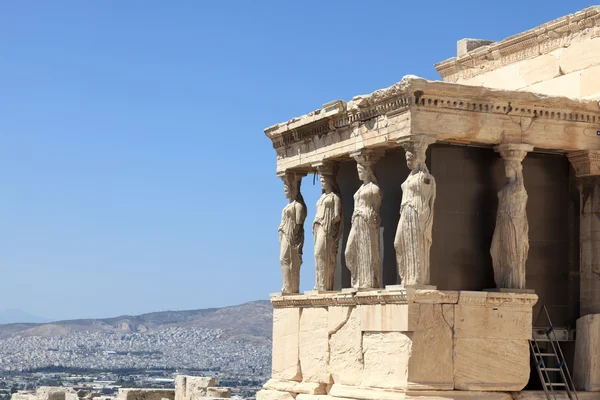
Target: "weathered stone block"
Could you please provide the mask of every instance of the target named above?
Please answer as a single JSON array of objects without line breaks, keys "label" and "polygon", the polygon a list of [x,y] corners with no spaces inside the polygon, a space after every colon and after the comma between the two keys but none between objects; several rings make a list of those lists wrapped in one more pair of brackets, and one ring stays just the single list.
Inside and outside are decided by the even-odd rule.
[{"label": "weathered stone block", "polygon": [[231,390],[230,388],[220,387],[211,387],[207,388],[207,397],[212,398],[231,398]]},{"label": "weathered stone block", "polygon": [[175,400],[185,400],[186,398],[186,378],[188,378],[184,375],[177,375],[175,378]]},{"label": "weathered stone block", "polygon": [[523,389],[529,380],[530,372],[530,354],[528,341],[524,339],[513,340],[474,338],[454,338],[454,385],[457,390],[505,391],[518,391]]},{"label": "weathered stone block", "polygon": [[281,391],[299,394],[299,393],[308,394],[326,394],[327,385],[325,383],[307,382],[301,382],[285,380],[271,379],[264,384],[264,389],[277,391]]},{"label": "weathered stone block", "polygon": [[319,307],[315,308],[307,308],[303,309],[300,320],[299,337],[299,349],[300,363],[302,374],[302,379],[307,382],[316,382],[331,383],[331,376],[329,370],[329,343],[328,320],[328,310],[324,307]]},{"label": "weathered stone block", "polygon": [[364,332],[363,337],[364,367],[362,382],[362,386],[393,389],[405,389],[407,385],[408,369],[412,346],[411,333],[389,332]]},{"label": "weathered stone block", "polygon": [[571,44],[571,45],[563,50],[560,55],[560,67],[564,74],[568,74],[575,71],[579,71],[596,65],[600,64],[600,38],[595,38],[586,40]]},{"label": "weathered stone block", "polygon": [[301,381],[301,375],[299,355],[299,334],[300,314],[301,310],[298,308],[275,308],[273,314],[273,342],[272,365],[272,378]]},{"label": "weathered stone block", "polygon": [[549,54],[541,55],[532,59],[525,60],[519,63],[519,74],[521,78],[522,86],[518,87],[517,89],[537,83],[555,78],[561,75],[558,58]]},{"label": "weathered stone block", "polygon": [[119,389],[117,400],[161,400],[165,399],[174,400],[175,391],[171,389],[138,389],[128,388],[126,389]]},{"label": "weathered stone block", "polygon": [[418,305],[400,304],[375,304],[373,305],[360,305],[359,308],[361,320],[361,329],[365,332],[404,332],[414,330],[418,319]]},{"label": "weathered stone block", "polygon": [[259,390],[256,395],[256,400],[294,400],[297,395],[287,392],[278,391],[270,390]]},{"label": "weathered stone block", "polygon": [[57,387],[53,387],[43,386],[36,389],[36,396],[38,400],[66,400],[66,393],[71,393],[77,395],[73,388]]},{"label": "weathered stone block", "polygon": [[347,385],[358,386],[361,384],[361,377],[363,369],[363,362],[362,339],[361,323],[359,310],[355,307],[334,306],[336,307],[329,307],[329,318],[328,322],[329,332],[330,359],[329,362],[331,374],[334,382]]},{"label": "weathered stone block", "polygon": [[420,315],[417,328],[412,334],[412,350],[408,365],[408,388],[415,390],[450,390],[454,389],[453,366],[453,335],[454,313],[455,306],[451,304],[420,304]]},{"label": "weathered stone block", "polygon": [[216,380],[212,377],[186,376],[186,400],[193,400],[198,397],[206,397],[207,389],[209,387],[216,386]]},{"label": "weathered stone block", "polygon": [[335,383],[332,387],[329,393],[329,395],[336,398],[370,400],[403,400],[407,397],[404,391],[389,389],[366,388],[362,387],[351,387]]},{"label": "weathered stone block", "polygon": [[578,390],[593,391],[600,391],[600,314],[590,314],[578,319],[576,327],[577,331],[574,369],[573,373],[574,382]]},{"label": "weathered stone block", "polygon": [[582,72],[581,79],[581,97],[591,97],[600,95],[600,66],[596,66],[587,69]]},{"label": "weathered stone block", "polygon": [[475,306],[465,305],[461,304],[456,306],[455,311],[455,337],[464,338],[487,338],[510,339],[530,339],[532,331],[532,307],[509,307]]},{"label": "weathered stone block", "polygon": [[581,93],[580,89],[581,85],[581,71],[577,71],[549,80],[545,81],[525,87],[522,90],[553,96],[561,96],[575,98],[579,98]]}]

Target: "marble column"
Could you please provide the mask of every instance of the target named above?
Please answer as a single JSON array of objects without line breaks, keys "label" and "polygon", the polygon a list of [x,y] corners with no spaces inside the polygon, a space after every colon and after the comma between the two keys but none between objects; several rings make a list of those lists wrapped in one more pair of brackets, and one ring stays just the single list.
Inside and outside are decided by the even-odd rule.
[{"label": "marble column", "polygon": [[340,240],[343,234],[343,205],[340,190],[336,180],[337,166],[335,163],[324,161],[312,165],[317,169],[320,176],[320,181],[322,189],[322,194],[317,203],[316,208],[315,219],[313,223],[314,248],[316,277],[314,290],[323,291],[332,291],[334,286],[334,278],[338,255]]},{"label": "marble column", "polygon": [[526,210],[528,196],[524,184],[522,169],[522,161],[528,152],[533,151],[533,146],[521,143],[517,144],[510,143],[498,145],[494,148],[504,159],[507,182],[498,193],[498,208],[495,228],[490,251],[493,263],[495,281],[498,289],[509,289],[524,290],[526,286],[526,264],[529,248],[528,225]]},{"label": "marble column", "polygon": [[600,151],[587,150],[570,153],[568,157],[575,170],[580,197],[580,317],[577,321],[576,349],[574,367],[574,381],[577,388],[581,390],[592,391],[600,391],[600,365],[597,361],[600,357]]},{"label": "marble column", "polygon": [[300,190],[302,177],[307,174],[291,171],[286,171],[278,175],[283,180],[284,186],[284,193],[289,202],[282,211],[281,223],[278,229],[280,245],[280,260],[282,271],[282,294],[288,294],[299,293],[300,269],[302,262],[302,254],[304,242],[304,222],[306,218],[307,212],[306,206]]},{"label": "marble column", "polygon": [[357,170],[359,178],[363,183],[354,195],[354,209],[351,222],[351,228],[346,246],[345,253],[346,264],[351,274],[352,287],[358,289],[379,288],[381,283],[380,276],[380,208],[382,196],[374,171],[374,164],[381,157],[381,153],[367,150],[361,150],[350,155],[357,161]]},{"label": "marble column", "polygon": [[430,284],[430,252],[432,241],[432,230],[434,215],[434,206],[436,195],[436,183],[434,177],[430,174],[426,164],[426,151],[429,145],[435,142],[435,138],[424,135],[411,135],[397,141],[405,150],[407,165],[411,172],[402,185],[402,199],[400,209],[400,217],[394,241],[398,271],[403,286],[425,286]]}]

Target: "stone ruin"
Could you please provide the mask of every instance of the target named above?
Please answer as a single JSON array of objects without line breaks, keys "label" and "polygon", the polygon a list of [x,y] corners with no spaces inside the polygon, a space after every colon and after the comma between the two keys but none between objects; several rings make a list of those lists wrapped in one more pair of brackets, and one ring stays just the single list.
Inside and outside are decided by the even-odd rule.
[{"label": "stone ruin", "polygon": [[[276,171],[287,199],[278,228],[282,282],[281,291],[270,296],[274,308],[272,378],[257,395],[258,400],[399,400],[413,398],[475,399],[544,398],[545,392],[522,392],[531,382],[532,365],[529,347],[538,331],[546,332],[550,323],[535,325],[545,309],[566,337],[560,339],[574,356],[557,363],[556,372],[568,363],[580,398],[600,399],[600,7],[596,5],[498,42],[465,38],[457,44],[458,56],[435,65],[444,81],[431,81],[410,75],[393,85],[347,101],[335,100],[310,113],[268,127],[264,131],[276,153]],[[305,239],[307,208],[302,192],[302,179],[309,174],[319,174],[323,193],[317,204],[312,229],[314,239],[315,289],[301,293],[299,286]]]},{"label": "stone ruin", "polygon": [[80,390],[76,391],[72,388],[66,387],[40,387],[33,393],[19,392],[12,395],[11,400],[129,400],[208,400],[227,399],[231,398],[231,388],[217,386],[216,380],[212,377],[191,376],[177,375],[175,381],[175,389],[123,388],[119,389],[117,397],[108,396],[104,396],[99,393],[88,390]]}]

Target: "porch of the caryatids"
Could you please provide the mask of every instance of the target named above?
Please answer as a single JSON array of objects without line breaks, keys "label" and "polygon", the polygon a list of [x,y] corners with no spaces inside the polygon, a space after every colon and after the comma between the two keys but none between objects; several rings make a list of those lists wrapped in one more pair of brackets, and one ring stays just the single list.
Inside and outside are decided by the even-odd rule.
[{"label": "porch of the caryatids", "polygon": [[529,247],[529,239],[528,234],[529,228],[526,211],[528,195],[524,183],[522,162],[526,155],[534,149],[532,145],[521,143],[507,143],[498,145],[493,149],[500,154],[504,161],[507,181],[503,188],[498,192],[498,207],[494,232],[490,251],[493,264],[495,282],[498,289],[505,289],[526,290],[526,264]]},{"label": "porch of the caryatids", "polygon": [[430,285],[430,252],[432,241],[432,231],[436,193],[436,182],[426,166],[426,152],[429,145],[435,142],[435,138],[425,135],[411,135],[397,141],[405,150],[406,163],[411,172],[402,185],[402,197],[400,209],[400,217],[394,241],[398,271],[403,286],[425,286]]}]

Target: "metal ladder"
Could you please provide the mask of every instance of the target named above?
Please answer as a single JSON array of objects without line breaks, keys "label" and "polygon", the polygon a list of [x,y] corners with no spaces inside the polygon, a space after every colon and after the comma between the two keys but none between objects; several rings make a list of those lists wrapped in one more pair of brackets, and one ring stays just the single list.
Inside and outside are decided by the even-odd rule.
[{"label": "metal ladder", "polygon": [[[542,308],[546,316],[549,326],[545,332],[547,338],[552,348],[552,352],[541,352],[539,344],[540,341],[533,336],[529,342],[531,351],[534,358],[536,368],[546,396],[547,400],[557,399],[557,390],[554,388],[564,388],[569,399],[572,400],[579,400],[565,359],[556,336],[549,314],[545,305]],[[552,382],[550,375],[551,372],[558,372],[563,382]],[[558,362],[557,367],[547,367],[545,358],[554,359]]]}]

